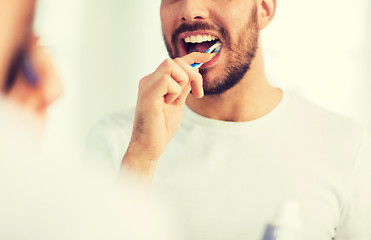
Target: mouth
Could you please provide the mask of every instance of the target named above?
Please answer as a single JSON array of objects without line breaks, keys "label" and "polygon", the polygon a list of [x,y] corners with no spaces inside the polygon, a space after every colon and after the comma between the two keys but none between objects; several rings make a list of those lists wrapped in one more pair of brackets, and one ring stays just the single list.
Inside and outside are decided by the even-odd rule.
[{"label": "mouth", "polygon": [[[186,55],[191,53],[194,52],[199,52],[203,53],[207,51],[213,45],[218,42],[222,42],[218,37],[212,34],[208,33],[204,33],[200,32],[201,33],[193,32],[187,32],[189,33],[185,33],[181,34],[179,38],[181,51],[182,51],[182,55]],[[222,48],[222,46],[214,59],[210,61],[214,62],[215,63],[216,58],[220,56],[218,56],[221,52]],[[211,64],[206,64],[209,65]]]}]

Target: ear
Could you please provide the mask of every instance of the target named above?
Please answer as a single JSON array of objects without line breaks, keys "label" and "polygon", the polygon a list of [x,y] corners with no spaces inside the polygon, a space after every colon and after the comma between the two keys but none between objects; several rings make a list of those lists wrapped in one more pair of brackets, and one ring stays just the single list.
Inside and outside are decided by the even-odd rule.
[{"label": "ear", "polygon": [[258,0],[257,7],[257,15],[259,26],[259,30],[261,30],[268,26],[270,22],[271,22],[275,14],[276,8],[276,0]]}]

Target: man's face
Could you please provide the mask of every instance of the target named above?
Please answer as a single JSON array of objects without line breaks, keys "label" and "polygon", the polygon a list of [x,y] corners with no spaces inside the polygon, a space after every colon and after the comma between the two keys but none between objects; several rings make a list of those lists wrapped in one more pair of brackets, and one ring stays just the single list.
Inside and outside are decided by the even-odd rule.
[{"label": "man's face", "polygon": [[160,12],[161,16],[163,35],[168,52],[171,58],[180,57],[194,51],[204,52],[219,40],[222,44],[221,52],[209,62],[205,64],[200,68],[200,72],[203,76],[204,81],[203,83],[204,91],[206,95],[223,93],[237,84],[249,69],[258,45],[258,36],[257,9],[255,1],[239,0],[162,0]]}]

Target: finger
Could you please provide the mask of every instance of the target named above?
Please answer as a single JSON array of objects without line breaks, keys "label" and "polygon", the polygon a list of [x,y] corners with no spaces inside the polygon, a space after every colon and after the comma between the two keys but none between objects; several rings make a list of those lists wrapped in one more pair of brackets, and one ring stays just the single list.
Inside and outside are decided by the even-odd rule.
[{"label": "finger", "polygon": [[182,57],[182,58],[186,63],[190,65],[190,64],[197,63],[204,63],[210,61],[214,56],[213,54],[209,53],[204,53],[195,52],[191,53]]},{"label": "finger", "polygon": [[197,70],[192,67],[186,62],[182,59],[180,58],[174,59],[174,61],[186,72],[189,77],[189,80],[191,84],[192,89],[192,93],[197,97],[199,98],[203,97],[204,94],[203,89],[203,80],[201,75]]},{"label": "finger", "polygon": [[181,101],[183,103],[185,103],[186,99],[188,96],[191,90],[191,84],[189,81],[186,86],[183,88],[182,92],[178,98],[180,102]]},{"label": "finger", "polygon": [[26,77],[23,72],[20,72],[17,77],[16,81],[13,87],[9,92],[8,97],[14,101],[19,103],[23,107],[35,111],[46,112],[47,108],[59,97],[62,92],[62,86],[61,81],[53,64],[50,56],[43,51],[43,49],[37,46],[33,46],[30,51],[31,55],[31,58],[38,76],[38,85],[32,86],[27,82]]},{"label": "finger", "polygon": [[182,93],[182,89],[181,87],[175,80],[168,76],[166,79],[167,81],[167,93],[164,97],[165,103],[169,104],[170,103],[174,102],[181,94]]},{"label": "finger", "polygon": [[62,95],[63,91],[63,86],[62,81],[54,64],[50,55],[41,47],[37,47],[34,51],[38,51],[34,54],[36,55],[35,60],[37,59],[37,63],[39,68],[39,72],[43,80],[43,89],[42,87],[44,101],[47,106],[51,104]]},{"label": "finger", "polygon": [[184,87],[189,80],[189,77],[187,73],[172,59],[166,59],[160,66],[158,69],[158,73],[160,77],[161,76],[164,74],[170,75],[175,81],[181,85],[181,87]]}]

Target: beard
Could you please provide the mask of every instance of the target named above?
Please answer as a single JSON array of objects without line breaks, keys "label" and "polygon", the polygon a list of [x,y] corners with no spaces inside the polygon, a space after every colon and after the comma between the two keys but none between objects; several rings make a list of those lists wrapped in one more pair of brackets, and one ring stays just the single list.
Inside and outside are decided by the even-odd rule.
[{"label": "beard", "polygon": [[225,61],[228,65],[225,66],[220,76],[211,79],[210,75],[214,67],[206,68],[200,68],[199,71],[203,78],[203,87],[205,95],[216,95],[221,94],[232,88],[240,82],[250,68],[258,47],[258,42],[259,34],[257,20],[257,7],[255,6],[252,10],[250,16],[251,16],[246,26],[240,31],[237,42],[231,42],[230,34],[222,27],[216,27],[204,22],[196,22],[193,24],[181,24],[174,32],[171,39],[171,44],[166,39],[164,35],[164,40],[168,53],[171,58],[181,57],[178,41],[178,37],[180,33],[188,31],[203,30],[212,30],[219,33],[223,40],[223,45],[222,47],[223,51],[227,53]]}]

